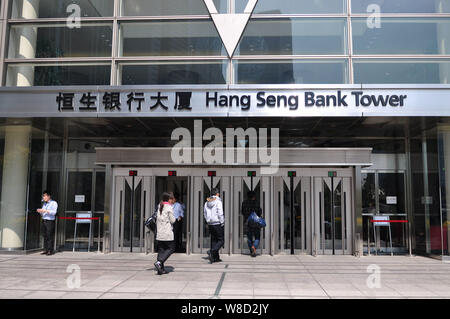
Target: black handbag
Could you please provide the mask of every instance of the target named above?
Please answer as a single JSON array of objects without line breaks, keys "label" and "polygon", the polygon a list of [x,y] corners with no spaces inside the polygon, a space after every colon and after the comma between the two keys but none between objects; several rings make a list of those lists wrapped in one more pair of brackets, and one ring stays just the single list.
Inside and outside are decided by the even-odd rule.
[{"label": "black handbag", "polygon": [[150,229],[151,231],[155,232],[156,230],[156,223],[157,215],[156,211],[153,215],[146,219],[145,223],[144,223],[146,227]]}]

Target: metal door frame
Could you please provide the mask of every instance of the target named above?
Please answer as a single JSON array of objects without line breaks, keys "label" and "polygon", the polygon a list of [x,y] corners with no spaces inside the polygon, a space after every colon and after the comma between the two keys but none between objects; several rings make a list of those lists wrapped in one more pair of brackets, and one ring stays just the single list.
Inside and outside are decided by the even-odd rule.
[{"label": "metal door frame", "polygon": [[248,248],[243,230],[243,216],[241,210],[244,194],[244,187],[245,179],[250,179],[252,178],[247,176],[249,171],[256,171],[256,177],[258,181],[256,185],[260,185],[260,194],[259,192],[260,203],[267,226],[261,230],[261,237],[259,251],[260,254],[272,254],[271,235],[272,206],[271,195],[271,180],[270,176],[262,176],[258,174],[260,168],[240,168],[232,170],[233,174],[231,177],[232,189],[232,201],[233,207],[231,216],[232,222],[232,229],[230,229],[230,246],[233,254],[247,254]]},{"label": "metal door frame", "polygon": [[[111,235],[113,252],[128,252],[132,248],[123,247],[124,237],[123,239],[124,229],[125,189],[125,182],[129,184],[127,180],[128,176],[118,175],[113,175],[113,185],[114,183],[113,192],[114,195],[113,200],[114,206],[112,210],[113,214],[111,216]],[[147,247],[146,238],[146,232],[144,228],[144,221],[149,215],[149,207],[151,188],[151,176],[137,176],[140,177],[135,186],[136,189],[141,182],[141,189],[140,194],[141,198],[140,209],[139,238],[139,247],[133,246],[133,252],[137,252],[139,253],[146,252]],[[133,229],[134,234],[137,230]],[[131,189],[133,185],[129,185]],[[116,211],[118,207],[120,211]]]},{"label": "metal door frame", "polygon": [[[318,171],[318,174],[313,177],[313,186],[312,186],[314,201],[314,225],[313,254],[329,255],[333,255],[333,248],[329,249],[325,249],[325,237],[324,202],[324,187],[323,185],[324,179],[328,178],[331,186],[331,178],[324,172],[331,171],[338,171],[338,175],[336,178],[342,182],[341,207],[341,220],[342,248],[338,250],[333,245],[335,255],[350,255],[353,251],[353,241],[354,233],[353,224],[354,208],[353,195],[354,191],[352,187],[353,175],[351,171],[346,172],[331,167],[330,169],[326,169],[322,172]],[[332,196],[334,196],[334,188],[332,191]],[[333,187],[337,184],[333,183]]]}]

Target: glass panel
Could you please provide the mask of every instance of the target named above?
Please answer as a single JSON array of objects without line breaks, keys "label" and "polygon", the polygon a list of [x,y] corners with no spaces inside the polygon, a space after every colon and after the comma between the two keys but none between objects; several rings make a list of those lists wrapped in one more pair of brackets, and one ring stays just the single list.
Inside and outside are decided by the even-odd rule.
[{"label": "glass panel", "polygon": [[[40,214],[36,213],[36,210],[42,206],[41,200],[42,198],[42,183],[43,171],[30,170],[29,183],[30,187],[29,192],[29,206],[26,224],[26,239],[25,248],[29,250],[43,247],[41,240],[41,219]],[[32,154],[32,162],[33,160],[33,152]]]},{"label": "glass panel", "polygon": [[[124,215],[124,222],[123,247],[127,248],[131,248],[131,237],[133,244],[133,251],[138,251],[140,247],[141,217],[142,181],[135,181],[135,186],[133,210],[131,208],[131,203],[133,194],[132,189],[132,185],[129,185],[127,181],[125,184],[125,192]],[[131,218],[133,219],[131,224]]]},{"label": "glass panel", "polygon": [[328,185],[325,180],[323,180],[324,200],[323,210],[324,226],[323,232],[324,232],[322,239],[324,239],[323,245],[322,249],[329,250],[333,250],[332,233],[332,217],[331,213],[332,205],[332,195],[331,189]]},{"label": "glass panel", "polygon": [[[77,212],[82,211],[91,211],[92,181],[92,172],[69,172],[68,174],[66,208],[69,211],[73,211]],[[84,195],[84,202],[75,202],[75,195]]]},{"label": "glass panel", "polygon": [[145,23],[125,23],[121,25],[121,32],[122,56],[191,56],[226,55],[220,38],[216,30],[212,21],[200,20],[187,20],[185,21],[160,21]]},{"label": "glass panel", "polygon": [[[14,0],[12,3],[11,17],[15,19],[20,18],[30,19],[33,18],[57,18],[77,16],[84,17],[105,17],[113,15],[114,5],[114,1],[108,0],[42,0],[38,1],[20,0]],[[30,6],[29,3],[35,3],[35,6]]]},{"label": "glass panel", "polygon": [[[82,28],[68,28],[66,24],[50,24],[28,25],[12,25],[10,30],[8,58],[52,58],[75,57],[109,57],[112,53],[112,24],[87,23],[83,23]],[[29,47],[24,45],[23,38],[28,39],[35,47],[31,53]]]},{"label": "glass panel", "polygon": [[226,84],[227,62],[205,62],[193,61],[190,63],[184,61],[182,62],[158,62],[141,65],[133,64],[124,64],[120,65],[122,85],[146,84],[151,85],[182,84]]},{"label": "glass panel", "polygon": [[[59,203],[59,192],[61,156],[62,149],[61,146],[61,140],[53,139],[48,139],[48,149],[46,149],[45,136],[37,127],[31,143],[31,167],[29,179],[28,196],[28,215],[26,233],[26,248],[27,250],[41,247],[41,234],[40,230],[41,224],[41,220],[40,215],[35,211],[42,206],[42,193],[44,189],[50,191],[52,199]],[[65,212],[61,207],[58,211],[58,216],[62,216]]]},{"label": "glass panel", "polygon": [[236,55],[316,55],[345,54],[347,51],[346,38],[346,19],[312,18],[308,19],[286,18],[281,19],[254,19],[250,20],[239,46],[237,47]]},{"label": "glass panel", "polygon": [[[346,0],[317,0],[313,1],[309,0],[298,0],[294,1],[288,0],[280,0],[276,1],[270,0],[259,0],[255,8],[254,13],[263,14],[317,14],[338,13],[342,13],[346,12]],[[239,13],[243,12],[249,0],[236,0],[236,13]]]},{"label": "glass panel", "polygon": [[386,60],[358,60],[354,60],[354,83],[376,84],[391,83],[424,83],[428,84],[439,83],[446,84],[450,83],[450,60]]},{"label": "glass panel", "polygon": [[450,217],[449,208],[447,208],[450,203],[449,198],[450,200],[449,193],[450,192],[449,185],[449,174],[447,168],[449,164],[448,147],[450,146],[449,141],[449,136],[448,127],[439,127],[438,139],[439,173],[440,199],[440,207],[436,210],[441,212],[441,217],[440,226],[442,230],[442,255],[448,255],[450,250],[450,243],[449,239],[450,235]]},{"label": "glass panel", "polygon": [[334,227],[335,243],[335,250],[342,250],[343,246],[342,226],[343,220],[342,210],[343,202],[344,198],[342,190],[342,180],[334,179],[334,185],[335,189],[333,193],[334,199],[334,215],[335,223]]},{"label": "glass panel", "polygon": [[111,76],[111,68],[110,64],[99,64],[97,65],[87,64],[8,64],[7,79],[7,86],[18,86],[20,75],[26,75],[33,86],[52,86],[75,85],[109,85]]},{"label": "glass panel", "polygon": [[347,60],[293,60],[289,61],[237,61],[234,63],[235,71],[235,82],[238,84],[343,84],[348,83],[347,68]]},{"label": "glass panel", "polygon": [[450,0],[413,0],[415,1],[408,0],[352,0],[352,13],[366,13],[370,5],[378,5],[380,8],[382,13],[443,13],[450,12]]},{"label": "glass panel", "polygon": [[378,173],[379,183],[379,209],[381,214],[406,214],[405,205],[405,196],[404,173]]},{"label": "glass panel", "polygon": [[96,179],[95,200],[95,211],[102,212],[104,211],[105,197],[105,172],[96,172]]},{"label": "glass panel", "polygon": [[290,224],[291,220],[291,214],[290,210],[291,200],[291,194],[288,187],[285,182],[283,182],[283,186],[284,206],[284,238],[284,250],[291,249],[291,228]]},{"label": "glass panel", "polygon": [[446,18],[382,18],[380,28],[373,28],[367,23],[367,19],[352,19],[353,49],[355,54],[448,54],[450,47],[450,19]]},{"label": "glass panel", "polygon": [[[123,16],[156,16],[179,15],[208,15],[207,7],[202,0],[126,0],[122,0],[122,9],[121,11]],[[217,10],[220,13],[226,13],[228,9],[228,0],[213,0]]]},{"label": "glass panel", "polygon": [[368,238],[372,240],[372,226],[370,222],[373,218],[372,216],[377,213],[376,208],[376,200],[375,177],[375,173],[361,173],[362,181],[362,214],[371,214],[371,216],[363,216],[363,222],[362,226],[363,232],[363,243],[365,252],[367,252],[367,248]]}]

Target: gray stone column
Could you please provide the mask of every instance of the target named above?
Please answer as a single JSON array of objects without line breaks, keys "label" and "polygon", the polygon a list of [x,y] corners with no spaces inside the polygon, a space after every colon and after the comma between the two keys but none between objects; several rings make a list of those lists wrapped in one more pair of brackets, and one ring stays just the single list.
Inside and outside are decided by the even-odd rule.
[{"label": "gray stone column", "polygon": [[[24,248],[24,237],[27,205],[28,175],[29,158],[30,150],[31,127],[28,123],[22,124],[7,123],[5,127],[5,143],[1,195],[0,218],[0,244],[2,249],[19,249]],[[15,37],[17,52],[15,57],[24,58],[34,58],[36,53],[37,27],[29,28],[22,29]],[[39,4],[40,0],[25,0],[17,2],[18,6],[12,7],[18,17],[26,19],[33,19],[38,17]],[[23,65],[18,67],[14,76],[13,83],[7,83],[18,86],[32,86],[34,82],[34,66]]]},{"label": "gray stone column", "polygon": [[[16,44],[17,52],[14,52],[16,58],[23,58],[27,59],[36,57],[37,28],[25,26],[17,31],[20,31],[15,34],[11,34],[12,40]],[[26,65],[21,65],[16,68],[15,73],[12,78],[9,79],[9,85],[18,86],[33,86],[34,82],[34,66]],[[12,9],[17,12],[17,16],[26,19],[34,19],[38,17],[39,4],[40,0],[24,0],[20,2],[20,6]]]},{"label": "gray stone column", "polygon": [[27,197],[28,171],[30,147],[31,125],[10,125],[5,127],[5,144],[1,195],[0,218],[0,227],[1,249],[21,249],[24,245],[24,237]]}]

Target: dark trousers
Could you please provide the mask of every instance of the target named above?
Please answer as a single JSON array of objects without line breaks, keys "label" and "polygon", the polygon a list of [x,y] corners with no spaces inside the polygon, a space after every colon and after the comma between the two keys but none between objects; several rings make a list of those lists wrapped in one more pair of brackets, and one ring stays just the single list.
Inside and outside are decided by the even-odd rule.
[{"label": "dark trousers", "polygon": [[176,247],[176,250],[178,250],[182,248],[182,240],[183,236],[182,234],[183,228],[183,220],[182,218],[179,222],[178,219],[177,219],[173,225],[174,238]]},{"label": "dark trousers", "polygon": [[158,253],[157,260],[163,264],[175,251],[175,241],[158,241],[157,244],[158,249]]},{"label": "dark trousers", "polygon": [[48,251],[53,252],[54,244],[55,221],[45,220],[43,220],[42,226],[41,230],[44,238],[44,251]]},{"label": "dark trousers", "polygon": [[224,226],[218,225],[209,225],[209,229],[211,236],[211,254],[215,261],[216,260],[220,258],[219,254],[219,250],[223,247],[224,243]]}]

